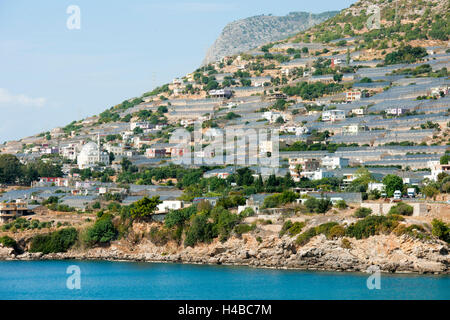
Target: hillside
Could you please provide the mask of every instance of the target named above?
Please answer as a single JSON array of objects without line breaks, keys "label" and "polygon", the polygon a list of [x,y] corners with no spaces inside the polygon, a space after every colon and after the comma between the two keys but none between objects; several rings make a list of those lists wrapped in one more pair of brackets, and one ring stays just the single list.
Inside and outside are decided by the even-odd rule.
[{"label": "hillside", "polygon": [[[384,0],[372,1],[360,0],[330,19],[292,37],[289,42],[320,42],[325,43],[346,37],[361,37],[363,45],[368,49],[385,49],[407,42],[411,44],[414,42],[419,43],[433,45],[433,41],[446,41],[450,32],[450,5],[448,0],[432,0],[428,1],[418,0]],[[377,11],[379,14],[379,25],[376,24]]]},{"label": "hillside", "polygon": [[[3,144],[0,157],[0,203],[8,211],[26,204],[35,206],[35,220],[20,218],[2,225],[3,241],[9,243],[5,259],[54,258],[89,258],[248,264],[258,266],[361,271],[376,263],[384,271],[433,272],[448,273],[450,232],[450,66],[448,1],[380,1],[380,29],[367,29],[369,1],[360,1],[324,22],[288,38],[264,44],[243,53],[227,55],[221,60],[203,66],[168,83],[113,106],[99,114],[40,134]],[[76,229],[55,236],[71,239],[66,248],[43,248],[24,233],[47,228],[56,233],[65,226],[89,228],[87,236],[81,232],[79,240],[91,249],[62,253],[75,243]],[[10,248],[15,240],[19,246],[18,252],[32,250],[16,256]],[[262,136],[267,130],[276,133],[274,141]],[[172,161],[186,155],[185,162],[175,165]],[[41,256],[43,251],[58,252],[56,256]],[[262,133],[258,139],[251,139],[255,132]],[[200,120],[202,131],[194,127]]]},{"label": "hillside", "polygon": [[318,14],[314,14],[303,12],[294,12],[284,16],[260,15],[238,20],[227,24],[212,46],[208,50],[203,63],[206,64],[217,61],[226,56],[232,55],[250,50],[269,42],[281,40],[298,32],[304,30],[324,21],[339,12],[331,11]]}]

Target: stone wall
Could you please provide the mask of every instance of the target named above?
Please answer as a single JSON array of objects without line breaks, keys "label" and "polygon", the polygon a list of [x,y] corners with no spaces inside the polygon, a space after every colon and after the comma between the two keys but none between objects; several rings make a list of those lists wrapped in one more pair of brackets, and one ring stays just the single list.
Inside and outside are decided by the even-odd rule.
[{"label": "stone wall", "polygon": [[[377,215],[387,215],[392,206],[396,205],[398,203],[377,203],[363,202],[362,204],[361,202],[361,207],[369,208],[372,210],[372,214]],[[424,216],[427,212],[427,207],[425,203],[411,202],[413,203],[406,202],[404,202],[413,207],[413,216]]]}]

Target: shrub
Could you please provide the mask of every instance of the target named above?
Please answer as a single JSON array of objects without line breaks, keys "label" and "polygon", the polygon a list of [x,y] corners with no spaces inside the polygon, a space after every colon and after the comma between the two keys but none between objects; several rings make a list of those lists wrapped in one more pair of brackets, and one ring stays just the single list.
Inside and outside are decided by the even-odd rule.
[{"label": "shrub", "polygon": [[344,227],[339,225],[334,225],[329,231],[328,236],[327,238],[331,239],[343,237],[345,234],[345,229]]},{"label": "shrub", "polygon": [[247,217],[253,216],[255,215],[255,211],[251,208],[249,207],[245,209],[239,214],[239,218],[242,219],[246,218]]},{"label": "shrub", "polygon": [[347,238],[343,238],[341,241],[341,247],[347,249],[351,249],[352,247],[350,242]]},{"label": "shrub", "polygon": [[348,206],[344,200],[338,200],[335,205],[335,207],[342,210],[342,209],[346,209]]},{"label": "shrub", "polygon": [[402,215],[411,216],[413,213],[413,207],[405,203],[401,202],[398,203],[398,204],[392,207],[391,208],[388,213],[388,214],[397,215]]},{"label": "shrub", "polygon": [[448,242],[446,243],[450,243],[450,228],[449,224],[446,224],[442,221],[437,219],[433,219],[432,224],[432,234],[439,239]]},{"label": "shrub", "polygon": [[112,222],[112,216],[109,214],[103,214],[87,231],[87,237],[86,241],[88,245],[92,245],[102,243],[108,243],[113,240],[117,239],[118,232],[116,228]]},{"label": "shrub", "polygon": [[177,210],[171,211],[166,215],[164,220],[165,226],[170,228],[174,226],[180,226],[184,225],[187,220],[188,222],[192,215],[194,215],[197,213],[197,209],[194,205],[189,207]]},{"label": "shrub", "polygon": [[372,213],[372,210],[370,208],[360,207],[355,212],[354,216],[358,218],[364,218],[368,216]]},{"label": "shrub", "polygon": [[288,221],[285,221],[279,233],[279,235],[280,237],[287,233],[287,231],[291,228],[293,224],[291,220],[286,220]]},{"label": "shrub", "polygon": [[234,230],[236,234],[240,236],[241,235],[245,233],[249,232],[255,229],[256,227],[256,225],[254,224],[248,225],[250,224],[239,224],[235,226]]},{"label": "shrub", "polygon": [[331,228],[332,228],[339,225],[338,224],[337,222],[329,222],[320,225],[316,227],[316,234],[324,234],[327,238],[329,237]]},{"label": "shrub", "polygon": [[302,246],[306,244],[310,241],[310,239],[316,236],[316,232],[315,228],[311,228],[299,235],[298,236],[296,240],[296,242],[297,244]]},{"label": "shrub", "polygon": [[289,220],[284,223],[282,228],[279,234],[281,238],[284,234],[288,234],[289,236],[293,236],[299,234],[305,226],[306,225],[305,222],[299,222],[291,223],[293,222]]},{"label": "shrub", "polygon": [[368,238],[369,237],[382,232],[389,232],[393,230],[398,224],[398,222],[394,220],[384,216],[367,216],[367,217],[352,224],[346,229],[346,235],[358,239]]},{"label": "shrub", "polygon": [[215,235],[213,231],[213,224],[208,222],[208,218],[206,213],[199,213],[191,217],[191,220],[189,228],[186,234],[186,239],[185,237],[184,245],[193,247],[196,243],[201,242],[209,242],[213,239]]},{"label": "shrub", "polygon": [[156,244],[157,245],[164,245],[171,240],[177,240],[181,239],[182,230],[181,227],[173,228],[172,229],[161,227],[163,228],[153,227],[152,227],[149,232],[148,236],[152,243]]},{"label": "shrub", "polygon": [[12,248],[16,248],[17,244],[15,240],[12,238],[8,236],[4,236],[0,237],[0,242],[3,246]]},{"label": "shrub", "polygon": [[52,253],[62,252],[66,252],[70,247],[74,245],[78,237],[78,231],[74,228],[66,228],[47,234],[36,235],[32,240],[29,252],[41,252],[45,254]]},{"label": "shrub", "polygon": [[322,213],[326,213],[332,206],[332,202],[327,198],[315,199],[317,198],[310,198],[304,202],[305,205],[309,212]]}]

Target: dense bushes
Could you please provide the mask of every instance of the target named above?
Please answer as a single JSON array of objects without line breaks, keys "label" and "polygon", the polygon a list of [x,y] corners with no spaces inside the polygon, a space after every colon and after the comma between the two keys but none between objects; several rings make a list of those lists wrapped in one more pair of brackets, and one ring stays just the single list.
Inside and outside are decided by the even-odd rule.
[{"label": "dense bushes", "polygon": [[367,216],[367,217],[354,223],[347,227],[346,231],[346,235],[358,239],[368,238],[369,237],[383,232],[388,233],[394,229],[398,224],[396,220],[390,217],[380,216]]},{"label": "dense bushes", "polygon": [[310,83],[304,82],[300,82],[293,86],[287,86],[282,88],[282,92],[289,96],[293,96],[296,95],[300,97],[305,100],[312,100],[320,97],[324,95],[338,92],[342,90],[343,86],[335,83],[325,84],[321,82]]},{"label": "dense bushes", "polygon": [[325,213],[332,208],[332,203],[330,199],[326,198],[317,199],[312,197],[305,201],[304,204],[310,213]]},{"label": "dense bushes", "polygon": [[251,231],[255,229],[256,228],[256,224],[239,224],[235,226],[234,231],[239,236],[243,234]]},{"label": "dense bushes", "polygon": [[287,220],[283,225],[281,230],[279,234],[281,238],[284,234],[288,234],[290,236],[294,236],[300,233],[305,226],[307,224],[304,222],[298,222],[292,223],[292,221],[291,220]]},{"label": "dense bushes", "polygon": [[53,223],[54,222],[48,221],[50,222],[40,222],[39,220],[35,219],[34,219],[30,221],[25,219],[25,218],[20,217],[8,223],[6,223],[1,227],[2,231],[6,231],[10,230],[11,231],[20,230],[37,229],[48,228],[52,227]]},{"label": "dense bushes", "polygon": [[348,207],[347,203],[343,200],[338,200],[335,205],[336,207],[337,208],[342,210],[347,208]]},{"label": "dense bushes", "polygon": [[108,243],[113,240],[117,239],[118,232],[112,221],[112,216],[109,214],[104,214],[99,218],[97,219],[93,226],[88,228],[85,235],[84,242],[89,245],[93,245],[103,243]]},{"label": "dense bushes", "polygon": [[177,240],[177,241],[181,239],[182,228],[181,227],[177,227],[169,229],[170,228],[164,228],[152,227],[148,235],[148,236],[151,241],[152,242],[157,245],[165,245],[168,241],[173,240]]},{"label": "dense bushes", "polygon": [[432,224],[432,234],[436,237],[448,243],[450,243],[450,225],[443,222],[437,219],[433,219]]},{"label": "dense bushes", "polygon": [[0,243],[5,247],[15,248],[17,245],[16,241],[12,238],[8,236],[3,236],[1,237],[0,238]]},{"label": "dense bushes", "polygon": [[419,59],[427,55],[427,53],[425,49],[421,47],[411,47],[410,45],[406,45],[408,46],[403,47],[398,50],[388,54],[385,57],[385,63],[386,65],[402,63],[413,63],[415,62]]},{"label": "dense bushes", "polygon": [[370,208],[360,207],[355,212],[354,216],[358,218],[364,218],[368,216],[372,213],[372,210]]},{"label": "dense bushes", "polygon": [[298,194],[294,192],[287,190],[286,190],[279,194],[275,194],[268,196],[264,199],[264,202],[263,207],[266,208],[272,208],[289,203],[293,202],[294,201],[298,198]]},{"label": "dense bushes", "polygon": [[29,251],[32,252],[41,252],[45,254],[52,253],[62,252],[66,252],[70,247],[74,245],[78,237],[77,229],[73,228],[66,228],[47,234],[37,235],[32,239],[31,244]]},{"label": "dense bushes", "polygon": [[411,216],[413,213],[413,207],[405,203],[401,202],[398,203],[398,204],[392,207],[391,208],[388,213],[389,214],[402,215]]},{"label": "dense bushes", "polygon": [[[328,239],[330,239],[337,236],[337,231],[336,227],[339,227],[339,224],[336,222],[329,222],[320,225],[316,227],[310,228],[306,231],[298,236],[296,240],[296,243],[300,245],[304,245],[309,242],[310,239],[315,236],[320,234],[324,234]],[[334,232],[331,232],[333,229],[334,228]]]},{"label": "dense bushes", "polygon": [[185,246],[190,246],[192,247],[199,242],[210,242],[214,237],[213,224],[208,221],[207,213],[203,212],[191,217],[191,220],[189,228],[187,231],[185,240],[184,242]]}]

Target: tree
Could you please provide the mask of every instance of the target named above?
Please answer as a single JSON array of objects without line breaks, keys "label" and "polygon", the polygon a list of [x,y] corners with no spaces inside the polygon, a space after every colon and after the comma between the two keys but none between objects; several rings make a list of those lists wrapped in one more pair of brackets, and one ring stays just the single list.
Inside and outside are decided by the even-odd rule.
[{"label": "tree", "polygon": [[384,177],[382,181],[385,186],[385,190],[388,197],[392,197],[395,191],[398,190],[403,190],[403,182],[402,178],[396,175],[392,174],[389,174]]},{"label": "tree", "polygon": [[127,172],[131,166],[132,164],[130,160],[124,157],[121,162],[122,171]]},{"label": "tree", "polygon": [[431,184],[424,186],[421,192],[426,195],[426,197],[430,198],[434,198],[439,194],[439,190],[434,186]]},{"label": "tree", "polygon": [[133,206],[130,211],[131,215],[133,219],[146,217],[152,214],[160,203],[162,203],[159,196],[154,196],[151,198],[145,197],[140,200],[139,200],[133,204]]},{"label": "tree", "polygon": [[448,243],[450,243],[450,228],[448,224],[446,224],[440,220],[436,219],[433,219],[432,224],[432,234],[436,237],[447,242]]},{"label": "tree", "polygon": [[443,155],[440,159],[440,164],[448,164],[450,161],[450,154],[447,154]]},{"label": "tree", "polygon": [[348,67],[350,65],[350,61],[351,61],[349,48],[347,48],[346,59],[346,63]]},{"label": "tree", "polygon": [[87,230],[87,237],[85,240],[89,245],[93,245],[99,243],[108,243],[113,240],[117,239],[118,232],[113,223],[112,222],[112,216],[109,214],[103,214],[95,223],[94,225]]},{"label": "tree", "polygon": [[22,165],[17,157],[13,155],[7,154],[2,154],[0,157],[0,183],[11,184],[15,183],[21,177],[22,173]]},{"label": "tree", "polygon": [[239,186],[247,186],[252,185],[252,184],[254,181],[253,172],[247,167],[243,168],[241,168],[236,171],[237,175],[237,177],[236,181]]}]

